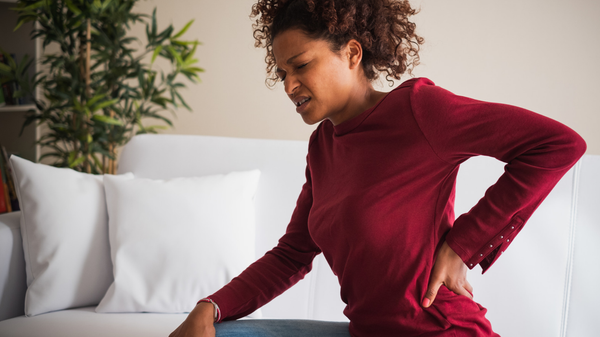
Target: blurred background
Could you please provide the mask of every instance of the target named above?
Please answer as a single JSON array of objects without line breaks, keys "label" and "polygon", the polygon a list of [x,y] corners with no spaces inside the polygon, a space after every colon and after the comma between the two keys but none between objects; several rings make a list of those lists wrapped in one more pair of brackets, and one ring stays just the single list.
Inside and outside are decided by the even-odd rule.
[{"label": "blurred background", "polygon": [[[479,0],[412,0],[411,4],[421,10],[415,17],[418,33],[426,39],[421,54],[421,64],[414,70],[414,75],[428,77],[437,84],[457,94],[482,100],[517,105],[557,120],[574,129],[588,142],[588,154],[600,154],[600,65],[600,1],[590,0],[507,0],[501,1]],[[160,133],[194,134],[257,138],[307,140],[316,126],[305,125],[279,83],[271,90],[265,84],[264,50],[255,48],[252,33],[252,21],[249,16],[254,0],[145,0],[138,3],[138,12],[150,14],[156,6],[159,30],[171,24],[179,31],[190,19],[196,20],[185,35],[187,40],[197,39],[202,42],[197,51],[198,65],[207,71],[200,74],[202,83],[189,84],[183,95],[193,111],[180,109],[173,119],[174,127]],[[391,87],[384,79],[375,84],[380,90],[389,91],[410,77],[408,75]],[[132,32],[145,43],[144,25],[134,26]],[[0,133],[9,133],[6,122]],[[173,117],[168,111],[165,116]]]}]

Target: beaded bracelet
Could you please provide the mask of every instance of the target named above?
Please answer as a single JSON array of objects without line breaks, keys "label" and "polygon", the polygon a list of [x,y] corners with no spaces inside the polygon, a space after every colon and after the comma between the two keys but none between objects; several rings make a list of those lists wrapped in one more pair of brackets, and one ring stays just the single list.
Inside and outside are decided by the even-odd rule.
[{"label": "beaded bracelet", "polygon": [[214,317],[216,323],[221,321],[221,312],[219,307],[212,299],[208,298],[203,298],[196,303],[205,302],[213,304],[215,311]]}]

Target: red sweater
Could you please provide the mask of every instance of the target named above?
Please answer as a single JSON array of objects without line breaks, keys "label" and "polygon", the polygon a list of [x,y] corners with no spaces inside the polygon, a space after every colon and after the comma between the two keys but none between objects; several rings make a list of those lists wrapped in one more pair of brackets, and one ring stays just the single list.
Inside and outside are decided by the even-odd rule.
[{"label": "red sweater", "polygon": [[[305,182],[286,232],[276,247],[211,297],[219,305],[224,319],[235,319],[246,315],[265,304],[300,280],[310,271],[313,258],[322,252],[340,282],[342,299],[347,305],[343,313],[350,319],[350,333],[354,336],[495,336],[485,315],[486,309],[467,297],[454,294],[442,285],[431,307],[425,310],[420,304],[426,291],[436,252],[445,240],[470,268],[480,264],[484,273],[509,245],[535,210],[559,180],[585,152],[586,144],[580,136],[568,127],[544,116],[513,106],[483,102],[455,95],[435,85],[427,79],[412,79],[397,87],[375,106],[352,119],[336,126],[326,119],[319,125],[310,139]],[[492,156],[506,163],[505,172],[472,209],[455,220],[454,211],[455,182],[460,163],[476,155]]]}]

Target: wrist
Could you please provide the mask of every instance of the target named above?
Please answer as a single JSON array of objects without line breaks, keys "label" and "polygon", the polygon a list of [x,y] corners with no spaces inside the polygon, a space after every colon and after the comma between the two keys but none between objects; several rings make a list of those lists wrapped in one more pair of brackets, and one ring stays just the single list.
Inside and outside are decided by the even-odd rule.
[{"label": "wrist", "polygon": [[203,303],[210,304],[213,308],[213,321],[216,322],[220,322],[221,318],[221,314],[219,306],[211,299],[209,298],[204,298],[199,301],[198,301],[197,305],[199,305]]},{"label": "wrist", "polygon": [[210,323],[211,324],[215,322],[214,313],[215,310],[213,305],[211,303],[199,302],[194,309],[190,314],[190,316],[193,316],[193,321],[199,323],[206,324]]}]

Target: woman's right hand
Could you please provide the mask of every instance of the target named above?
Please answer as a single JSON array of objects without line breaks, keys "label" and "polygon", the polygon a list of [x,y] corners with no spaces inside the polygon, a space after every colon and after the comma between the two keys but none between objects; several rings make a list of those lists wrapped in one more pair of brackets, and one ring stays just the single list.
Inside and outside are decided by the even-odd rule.
[{"label": "woman's right hand", "polygon": [[168,337],[215,337],[214,318],[214,307],[212,303],[204,302],[199,302],[196,306],[190,313],[184,322],[174,331]]}]

